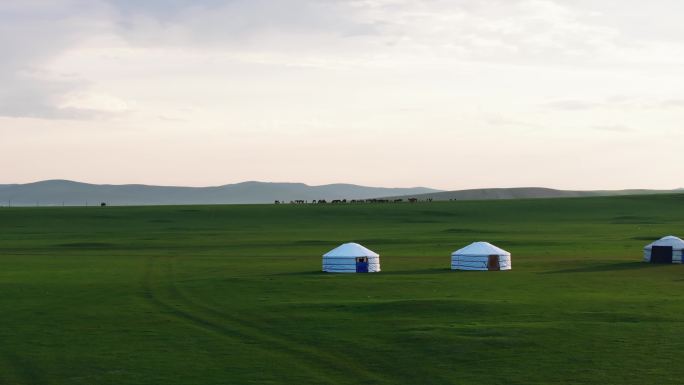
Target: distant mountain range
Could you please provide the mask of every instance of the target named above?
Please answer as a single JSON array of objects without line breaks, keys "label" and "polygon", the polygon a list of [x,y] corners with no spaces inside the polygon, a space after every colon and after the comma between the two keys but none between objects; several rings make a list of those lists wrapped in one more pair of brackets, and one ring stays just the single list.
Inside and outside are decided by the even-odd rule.
[{"label": "distant mountain range", "polygon": [[239,204],[272,203],[276,200],[287,202],[298,200],[310,201],[315,200],[356,199],[401,199],[416,198],[420,200],[446,201],[451,200],[475,200],[576,197],[651,194],[684,192],[684,190],[630,190],[608,191],[572,191],[543,188],[500,188],[445,191],[422,187],[410,188],[393,188],[369,187],[350,184],[335,184],[312,186],[300,183],[284,183],[246,182],[213,187],[184,187],[139,185],[135,184],[123,185],[97,185],[64,180],[49,180],[33,183],[0,185],[0,206],[59,206],[63,205],[72,206],[99,205],[102,201],[109,205],[167,205],[190,204]]},{"label": "distant mountain range", "polygon": [[63,205],[72,206],[97,205],[103,202],[109,205],[165,205],[188,204],[229,204],[272,203],[276,200],[285,201],[299,200],[368,199],[391,195],[412,195],[439,192],[440,190],[420,187],[412,188],[385,188],[361,186],[349,184],[335,184],[312,186],[300,183],[282,183],[248,182],[212,187],[183,187],[140,185],[97,185],[64,180],[49,180],[32,183],[0,185],[0,206],[59,206]]},{"label": "distant mountain range", "polygon": [[416,198],[420,200],[446,201],[453,200],[486,200],[509,199],[561,198],[576,197],[611,196],[636,195],[678,193],[684,193],[684,189],[668,190],[631,189],[625,190],[603,190],[587,191],[559,190],[547,188],[531,187],[525,187],[521,188],[498,188],[476,189],[434,192],[416,195],[411,195],[383,197],[386,199],[399,199]]}]

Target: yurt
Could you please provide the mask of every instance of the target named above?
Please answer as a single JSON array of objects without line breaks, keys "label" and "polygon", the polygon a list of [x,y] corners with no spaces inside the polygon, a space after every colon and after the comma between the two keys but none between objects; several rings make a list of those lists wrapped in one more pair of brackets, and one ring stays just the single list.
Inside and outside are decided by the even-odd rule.
[{"label": "yurt", "polygon": [[652,263],[661,263],[670,264],[674,263],[681,264],[683,259],[684,241],[678,237],[672,236],[666,236],[644,247],[644,261]]},{"label": "yurt", "polygon": [[381,272],[379,254],[378,254],[357,243],[346,243],[323,255],[322,268],[323,272],[344,273],[358,273]]},{"label": "yurt", "polygon": [[511,270],[511,255],[510,253],[487,242],[476,242],[467,246],[452,253],[451,258],[451,270],[471,270],[488,271]]}]

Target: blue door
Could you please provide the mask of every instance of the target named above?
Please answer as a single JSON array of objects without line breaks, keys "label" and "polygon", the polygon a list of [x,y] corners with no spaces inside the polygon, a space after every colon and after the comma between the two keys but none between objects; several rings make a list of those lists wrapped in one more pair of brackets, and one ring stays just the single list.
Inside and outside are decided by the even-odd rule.
[{"label": "blue door", "polygon": [[650,263],[661,264],[659,263],[672,264],[673,254],[673,246],[652,246],[651,257]]},{"label": "blue door", "polygon": [[362,257],[360,258],[356,258],[356,272],[359,273],[368,273],[368,258],[366,257]]}]

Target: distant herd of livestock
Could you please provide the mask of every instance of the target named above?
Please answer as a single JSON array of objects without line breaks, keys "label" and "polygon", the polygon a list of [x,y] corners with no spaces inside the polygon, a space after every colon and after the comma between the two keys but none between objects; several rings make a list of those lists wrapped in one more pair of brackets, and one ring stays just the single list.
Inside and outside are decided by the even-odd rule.
[{"label": "distant herd of livestock", "polygon": [[[335,204],[344,204],[351,203],[349,204],[368,203],[401,203],[405,202],[412,203],[416,203],[420,201],[416,198],[408,198],[407,200],[401,199],[355,199],[349,200],[345,199],[341,199],[332,200],[329,202],[326,200],[295,200],[289,201],[289,204],[328,204],[326,203]],[[274,204],[285,204],[288,203],[284,200],[275,200]],[[432,202],[432,198],[429,198],[420,202]]]}]

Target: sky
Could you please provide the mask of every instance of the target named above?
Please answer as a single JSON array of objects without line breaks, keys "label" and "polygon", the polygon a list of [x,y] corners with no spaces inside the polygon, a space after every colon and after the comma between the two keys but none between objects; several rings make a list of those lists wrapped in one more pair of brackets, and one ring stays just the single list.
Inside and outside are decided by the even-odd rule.
[{"label": "sky", "polygon": [[569,189],[680,188],[684,159],[684,37],[684,2],[677,0],[347,0],[0,0],[0,183],[23,183],[46,179],[68,179],[94,183],[133,183],[198,186],[220,185],[250,180],[320,184],[340,182],[389,187],[425,186],[443,189],[538,186]]}]

